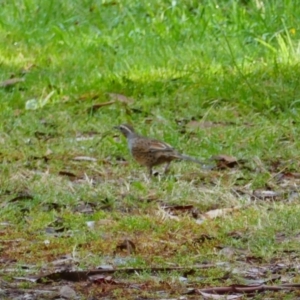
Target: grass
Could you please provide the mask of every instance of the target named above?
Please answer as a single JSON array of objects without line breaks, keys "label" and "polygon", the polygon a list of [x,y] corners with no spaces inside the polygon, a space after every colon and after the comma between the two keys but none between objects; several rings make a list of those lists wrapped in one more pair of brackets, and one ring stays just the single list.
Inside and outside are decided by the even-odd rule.
[{"label": "grass", "polygon": [[[247,270],[251,256],[257,266],[269,266],[277,262],[286,265],[297,262],[299,206],[298,186],[299,112],[299,6],[292,1],[264,1],[261,5],[256,1],[176,1],[156,0],[148,3],[134,0],[118,1],[81,1],[40,3],[34,0],[0,2],[0,82],[14,77],[26,79],[14,85],[0,88],[0,157],[1,161],[0,216],[1,256],[8,267],[14,266],[17,271],[7,277],[22,276],[22,264],[35,264],[31,274],[56,269],[49,263],[69,253],[82,269],[90,269],[102,264],[139,267],[158,266],[193,266],[200,263],[214,262],[216,267],[189,276],[190,283],[203,276],[197,287],[217,286],[238,283],[246,277],[240,269]],[[126,142],[112,127],[123,122],[131,122],[143,134],[163,139],[184,153],[203,159],[223,153],[247,161],[233,169],[200,170],[198,166],[187,162],[173,163],[170,175],[157,177],[150,181],[145,180],[146,171],[133,162],[128,153]],[[158,283],[149,272],[131,276],[125,280],[146,284],[145,296],[160,297],[156,290],[165,290],[168,296],[182,294],[187,285],[179,281],[179,274],[160,274]],[[161,208],[161,204],[176,205],[191,205],[199,216],[207,211],[240,206],[244,208],[220,218],[197,222],[190,212],[175,211],[174,217]],[[281,192],[275,201],[250,197],[258,190]],[[125,102],[119,101],[92,111],[93,105],[113,100],[107,93],[126,95]],[[135,254],[122,251],[117,247],[125,239],[132,241],[136,248]],[[225,279],[226,271],[218,262],[229,262],[231,271],[239,269],[238,279],[232,275]],[[134,293],[116,288],[111,295],[130,299]],[[282,271],[289,283],[297,282],[297,275]],[[75,290],[85,299],[87,293],[78,285]],[[98,161],[76,160],[80,155]],[[95,221],[94,230],[87,226],[88,221]],[[282,294],[282,299],[288,299],[289,295]],[[170,282],[168,287],[160,282]],[[99,295],[96,287],[92,293]]]}]

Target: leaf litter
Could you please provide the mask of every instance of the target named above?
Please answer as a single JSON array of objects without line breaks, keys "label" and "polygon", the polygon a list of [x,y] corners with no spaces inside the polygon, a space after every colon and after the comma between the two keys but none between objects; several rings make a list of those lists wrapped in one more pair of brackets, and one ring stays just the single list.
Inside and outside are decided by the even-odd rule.
[{"label": "leaf litter", "polygon": [[[107,239],[107,243],[112,243],[112,259],[130,259],[143,253],[154,256],[163,251],[164,258],[175,254],[178,249],[183,246],[198,248],[205,245],[229,261],[224,262],[200,264],[192,263],[190,267],[182,268],[176,266],[171,267],[118,268],[113,266],[108,269],[103,268],[98,270],[77,267],[82,261],[71,255],[61,259],[57,257],[46,266],[27,269],[31,274],[38,270],[42,270],[44,274],[14,277],[16,281],[27,281],[37,285],[36,294],[40,296],[44,288],[44,295],[51,295],[55,293],[61,297],[75,297],[81,293],[86,293],[85,289],[92,286],[97,294],[97,286],[101,288],[100,294],[109,296],[112,291],[119,288],[126,290],[130,294],[133,289],[146,289],[151,292],[156,290],[155,285],[160,289],[160,295],[167,297],[180,293],[183,297],[191,295],[201,295],[206,299],[241,299],[245,294],[252,296],[257,293],[291,291],[299,290],[299,286],[292,283],[300,269],[296,263],[282,260],[273,264],[267,265],[262,258],[255,256],[251,252],[232,246],[222,244],[220,239],[213,234],[208,234],[202,231],[206,224],[210,225],[210,220],[226,218],[240,213],[254,203],[249,203],[241,205],[203,210],[199,208],[198,204],[170,204],[159,196],[158,191],[154,190],[149,194],[137,197],[145,203],[156,206],[148,213],[152,216],[154,224],[168,224],[186,219],[190,219],[199,226],[199,235],[175,234],[170,229],[169,238],[157,240],[150,238],[148,242],[141,238],[142,234],[121,234],[116,237],[110,235]],[[270,181],[273,185],[252,189],[250,185],[240,186],[232,185],[236,199],[246,194],[252,200],[272,200],[281,201],[286,200],[287,191],[296,193],[299,185],[299,177],[297,172],[287,170],[278,164],[272,165]],[[245,285],[231,284],[223,286],[210,287],[201,283],[205,288],[199,288],[199,283],[194,283],[188,275],[191,271],[196,272],[209,269],[221,270],[229,274],[223,277],[236,282],[236,274]],[[232,176],[243,168],[243,162],[227,155],[219,155],[217,159],[217,172],[212,175],[216,179],[203,183],[207,186],[212,187],[217,185],[218,177]],[[44,234],[50,238],[43,241],[46,249],[54,244],[55,239],[72,237],[72,229],[62,220],[58,218],[44,226]],[[170,276],[175,271],[175,281],[154,283],[151,281],[140,284],[140,280],[121,275],[135,275],[145,273],[154,274],[166,274]],[[86,222],[86,226],[95,233],[104,228],[107,232],[113,227],[118,225],[118,220],[109,217],[95,221],[91,219]],[[102,209],[100,205],[96,205],[88,201],[79,201],[72,211],[84,215],[90,215]],[[247,230],[243,228],[228,233],[228,237],[235,241],[247,241]],[[12,274],[18,271],[18,261],[7,258],[5,267],[2,274]],[[75,171],[63,171],[57,173],[71,181],[77,181],[84,178]],[[68,211],[68,205],[51,203],[43,203],[44,209],[52,209],[56,211]],[[25,239],[12,239],[4,242],[4,255],[9,247],[24,244]],[[298,237],[275,234],[278,243],[298,241]],[[33,200],[29,196],[22,198],[14,195],[10,202],[27,201]],[[7,286],[7,293],[12,295],[17,290],[15,285],[12,289],[5,280],[3,286]],[[19,290],[23,295],[36,293],[34,289]],[[139,215],[139,209],[123,210],[131,214]],[[262,161],[263,167],[259,172],[263,172],[268,169],[268,164]],[[51,289],[47,288],[46,282],[58,283]],[[129,192],[120,198],[128,197]],[[286,282],[289,284],[278,284],[278,282]],[[9,264],[12,268],[9,273]],[[124,162],[124,158],[119,159]]]}]

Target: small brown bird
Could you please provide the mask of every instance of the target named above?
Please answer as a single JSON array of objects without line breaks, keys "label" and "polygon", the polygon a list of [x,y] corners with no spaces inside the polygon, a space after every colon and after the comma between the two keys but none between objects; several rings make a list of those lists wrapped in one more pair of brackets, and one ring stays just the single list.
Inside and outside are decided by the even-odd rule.
[{"label": "small brown bird", "polygon": [[167,143],[154,139],[142,136],[136,133],[131,125],[123,124],[115,127],[113,127],[121,131],[123,135],[127,138],[128,146],[129,150],[136,161],[141,165],[147,167],[151,177],[153,165],[154,166],[162,164],[166,164],[164,172],[167,173],[169,169],[171,161],[176,160],[185,160],[192,161],[199,164],[203,165],[204,163],[196,159],[179,153],[169,145]]}]

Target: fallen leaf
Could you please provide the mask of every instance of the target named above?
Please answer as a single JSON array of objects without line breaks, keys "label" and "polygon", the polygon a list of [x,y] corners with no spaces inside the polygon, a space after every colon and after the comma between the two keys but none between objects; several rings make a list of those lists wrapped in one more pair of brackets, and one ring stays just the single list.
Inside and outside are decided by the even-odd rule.
[{"label": "fallen leaf", "polygon": [[238,165],[238,160],[234,157],[227,155],[216,155],[218,156],[213,156],[209,159],[216,161],[217,165],[217,168],[220,169],[232,168]]}]

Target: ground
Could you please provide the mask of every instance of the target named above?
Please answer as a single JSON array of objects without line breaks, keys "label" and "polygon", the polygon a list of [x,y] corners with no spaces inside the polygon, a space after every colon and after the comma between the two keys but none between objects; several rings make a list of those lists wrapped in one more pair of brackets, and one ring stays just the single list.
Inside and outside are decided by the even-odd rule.
[{"label": "ground", "polygon": [[[292,1],[177,1],[155,0],[149,2],[132,0],[116,1],[25,1],[2,1],[0,12],[0,161],[1,165],[0,182],[0,251],[1,255],[0,292],[2,299],[198,299],[245,299],[247,294],[256,299],[296,299],[299,295],[299,229],[300,207],[298,187],[300,183],[299,158],[299,6]],[[163,140],[185,154],[207,161],[207,168],[189,162],[172,162],[170,174],[163,175],[160,167],[156,167],[157,175],[149,180],[146,168],[139,166],[130,156],[125,138],[112,127],[122,123],[132,123],[139,133]]]}]

